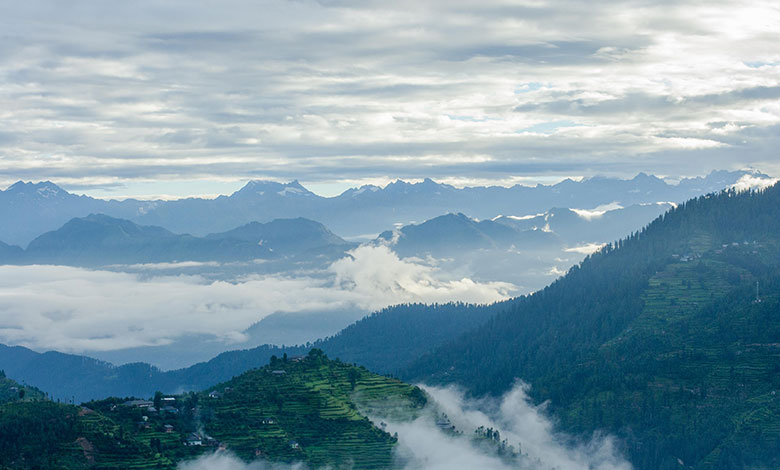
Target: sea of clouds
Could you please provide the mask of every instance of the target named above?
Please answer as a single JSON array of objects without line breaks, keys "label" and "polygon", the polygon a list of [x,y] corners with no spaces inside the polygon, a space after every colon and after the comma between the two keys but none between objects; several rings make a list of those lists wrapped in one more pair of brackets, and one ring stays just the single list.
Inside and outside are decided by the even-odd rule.
[{"label": "sea of clouds", "polygon": [[429,303],[455,301],[487,303],[507,298],[514,286],[503,282],[476,282],[467,277],[451,279],[442,270],[418,260],[402,260],[386,247],[360,246],[322,272],[268,275],[250,274],[229,281],[209,279],[197,274],[172,274],[150,270],[142,272],[122,272],[59,266],[0,266],[0,342],[40,350],[52,349],[69,352],[106,351],[145,346],[165,345],[185,336],[208,334],[228,344],[244,341],[246,328],[275,312],[335,311],[349,309],[369,312],[389,305],[407,302]]}]

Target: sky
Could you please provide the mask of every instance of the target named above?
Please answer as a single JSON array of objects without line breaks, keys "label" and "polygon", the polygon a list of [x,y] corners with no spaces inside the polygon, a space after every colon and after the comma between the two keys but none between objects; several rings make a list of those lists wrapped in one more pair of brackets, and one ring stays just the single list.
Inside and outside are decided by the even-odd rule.
[{"label": "sky", "polygon": [[70,190],[101,196],[179,196],[230,193],[248,179],[299,180],[317,193],[330,196],[350,186],[427,177],[459,185],[550,181],[570,176],[606,175],[628,177],[642,171],[669,177],[702,175],[713,169],[756,168],[772,175],[780,174],[777,150],[780,133],[780,5],[775,1],[728,2],[718,1],[438,1],[309,0],[118,2],[79,0],[0,1],[0,187],[18,180],[51,180]]}]

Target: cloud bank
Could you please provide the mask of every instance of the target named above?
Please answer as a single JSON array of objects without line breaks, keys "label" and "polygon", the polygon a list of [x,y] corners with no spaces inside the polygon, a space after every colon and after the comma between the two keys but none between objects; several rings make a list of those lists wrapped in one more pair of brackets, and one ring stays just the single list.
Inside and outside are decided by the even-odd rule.
[{"label": "cloud bank", "polygon": [[275,312],[332,311],[339,309],[362,309],[367,312],[402,302],[436,302],[457,301],[486,303],[506,298],[513,286],[502,282],[480,283],[465,279],[449,280],[434,267],[400,259],[386,247],[363,246],[351,251],[350,256],[336,262],[324,273],[292,277],[252,275],[229,282],[208,280],[198,275],[158,275],[154,272],[138,274],[84,269],[60,266],[0,266],[0,342],[41,350],[50,349],[72,352],[103,351],[153,345],[164,345],[181,336],[204,334],[226,342],[236,342],[245,339],[242,332],[254,323]]},{"label": "cloud bank", "polygon": [[162,3],[145,0],[109,7],[99,0],[42,0],[4,9],[1,21],[4,35],[0,58],[0,187],[17,179],[53,179],[70,188],[95,189],[94,195],[127,194],[127,185],[145,194],[225,192],[225,184],[251,178],[300,179],[308,185],[382,183],[396,177],[411,179],[428,176],[458,184],[555,175],[634,174],[641,170],[663,175],[697,175],[715,168],[757,167],[772,174],[780,174],[776,151],[780,134],[780,55],[776,46],[780,11],[776,1],[619,1],[601,2],[495,0],[483,2],[432,0],[427,2],[227,0],[218,5],[174,0]]},{"label": "cloud bank", "polygon": [[[519,382],[500,399],[467,399],[462,392],[455,388],[440,388],[424,387],[439,408],[462,434],[454,437],[443,433],[429,419],[421,418],[411,423],[390,423],[389,429],[399,434],[399,458],[409,460],[407,468],[444,469],[462,469],[481,468],[495,470],[528,469],[539,470],[630,470],[631,466],[620,454],[612,437],[598,435],[588,442],[578,442],[570,437],[555,432],[553,424],[545,413],[544,406],[534,406],[527,395],[529,385]],[[520,456],[512,460],[498,458],[492,448],[478,445],[471,439],[478,427],[489,428],[500,432],[500,441],[506,440]]]}]

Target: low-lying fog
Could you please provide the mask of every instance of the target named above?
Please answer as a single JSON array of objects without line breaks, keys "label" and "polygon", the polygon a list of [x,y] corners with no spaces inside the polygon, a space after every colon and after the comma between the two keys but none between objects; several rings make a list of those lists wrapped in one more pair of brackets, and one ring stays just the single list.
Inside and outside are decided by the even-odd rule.
[{"label": "low-lying fog", "polygon": [[[613,438],[609,436],[596,436],[588,442],[577,442],[569,436],[554,432],[552,423],[545,413],[544,407],[533,406],[526,395],[527,385],[520,383],[499,399],[470,400],[454,388],[425,388],[433,400],[432,413],[410,422],[387,422],[387,432],[398,433],[397,462],[405,470],[630,470],[631,466],[621,455]],[[226,453],[209,455],[180,465],[179,470],[279,470],[306,469],[301,465],[284,465],[258,461],[248,464]],[[444,413],[461,434],[444,431],[436,424],[436,417]],[[480,428],[497,430],[500,436],[497,440],[475,439],[475,431]],[[506,440],[504,457],[498,456],[497,447]]]},{"label": "low-lying fog", "polygon": [[[401,259],[386,246],[365,246],[357,248],[322,271],[275,274],[249,274],[228,280],[213,280],[203,275],[166,272],[170,267],[156,265],[142,272],[96,270],[59,266],[0,266],[0,343],[20,345],[41,351],[51,349],[113,359],[118,363],[139,360],[139,348],[156,347],[160,361],[151,361],[163,367],[177,367],[207,359],[224,350],[248,347],[247,328],[275,313],[318,312],[325,316],[333,314],[334,321],[322,327],[332,334],[368,313],[390,305],[409,302],[440,303],[452,301],[488,303],[515,295],[516,286],[501,281],[479,282],[462,273],[452,275],[436,266],[432,260]],[[213,348],[200,347],[203,357],[195,357],[183,345],[178,356],[175,342],[189,339],[202,345],[211,342]],[[125,361],[120,351],[127,351]]]}]

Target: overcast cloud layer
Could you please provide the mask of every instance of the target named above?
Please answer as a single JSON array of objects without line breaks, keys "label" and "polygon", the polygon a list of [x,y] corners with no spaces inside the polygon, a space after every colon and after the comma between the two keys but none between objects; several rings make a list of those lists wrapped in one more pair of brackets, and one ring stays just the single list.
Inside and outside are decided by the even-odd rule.
[{"label": "overcast cloud layer", "polygon": [[339,309],[361,309],[369,312],[389,305],[406,302],[441,303],[451,301],[487,303],[507,298],[512,285],[500,282],[478,283],[467,278],[450,279],[433,267],[407,260],[401,260],[386,247],[363,246],[352,251],[351,256],[335,262],[324,276],[251,276],[234,282],[208,281],[199,276],[150,276],[58,266],[0,266],[0,343],[30,347],[39,350],[52,349],[69,352],[102,351],[165,344],[186,335],[213,335],[218,341],[238,342],[246,339],[242,332],[254,323],[275,312],[328,311]]},{"label": "overcast cloud layer", "polygon": [[[311,185],[348,184],[430,176],[446,182],[518,181],[552,175],[633,174],[640,170],[666,175],[696,175],[712,169],[753,166],[774,174],[780,173],[776,149],[780,130],[780,11],[777,2],[613,1],[609,2],[483,1],[392,2],[335,0],[184,2],[41,1],[0,3],[0,184],[20,179],[53,179],[72,189],[131,191],[125,184],[145,191],[197,193],[248,178],[299,179]],[[173,181],[190,182],[186,187],[162,186]]]}]

